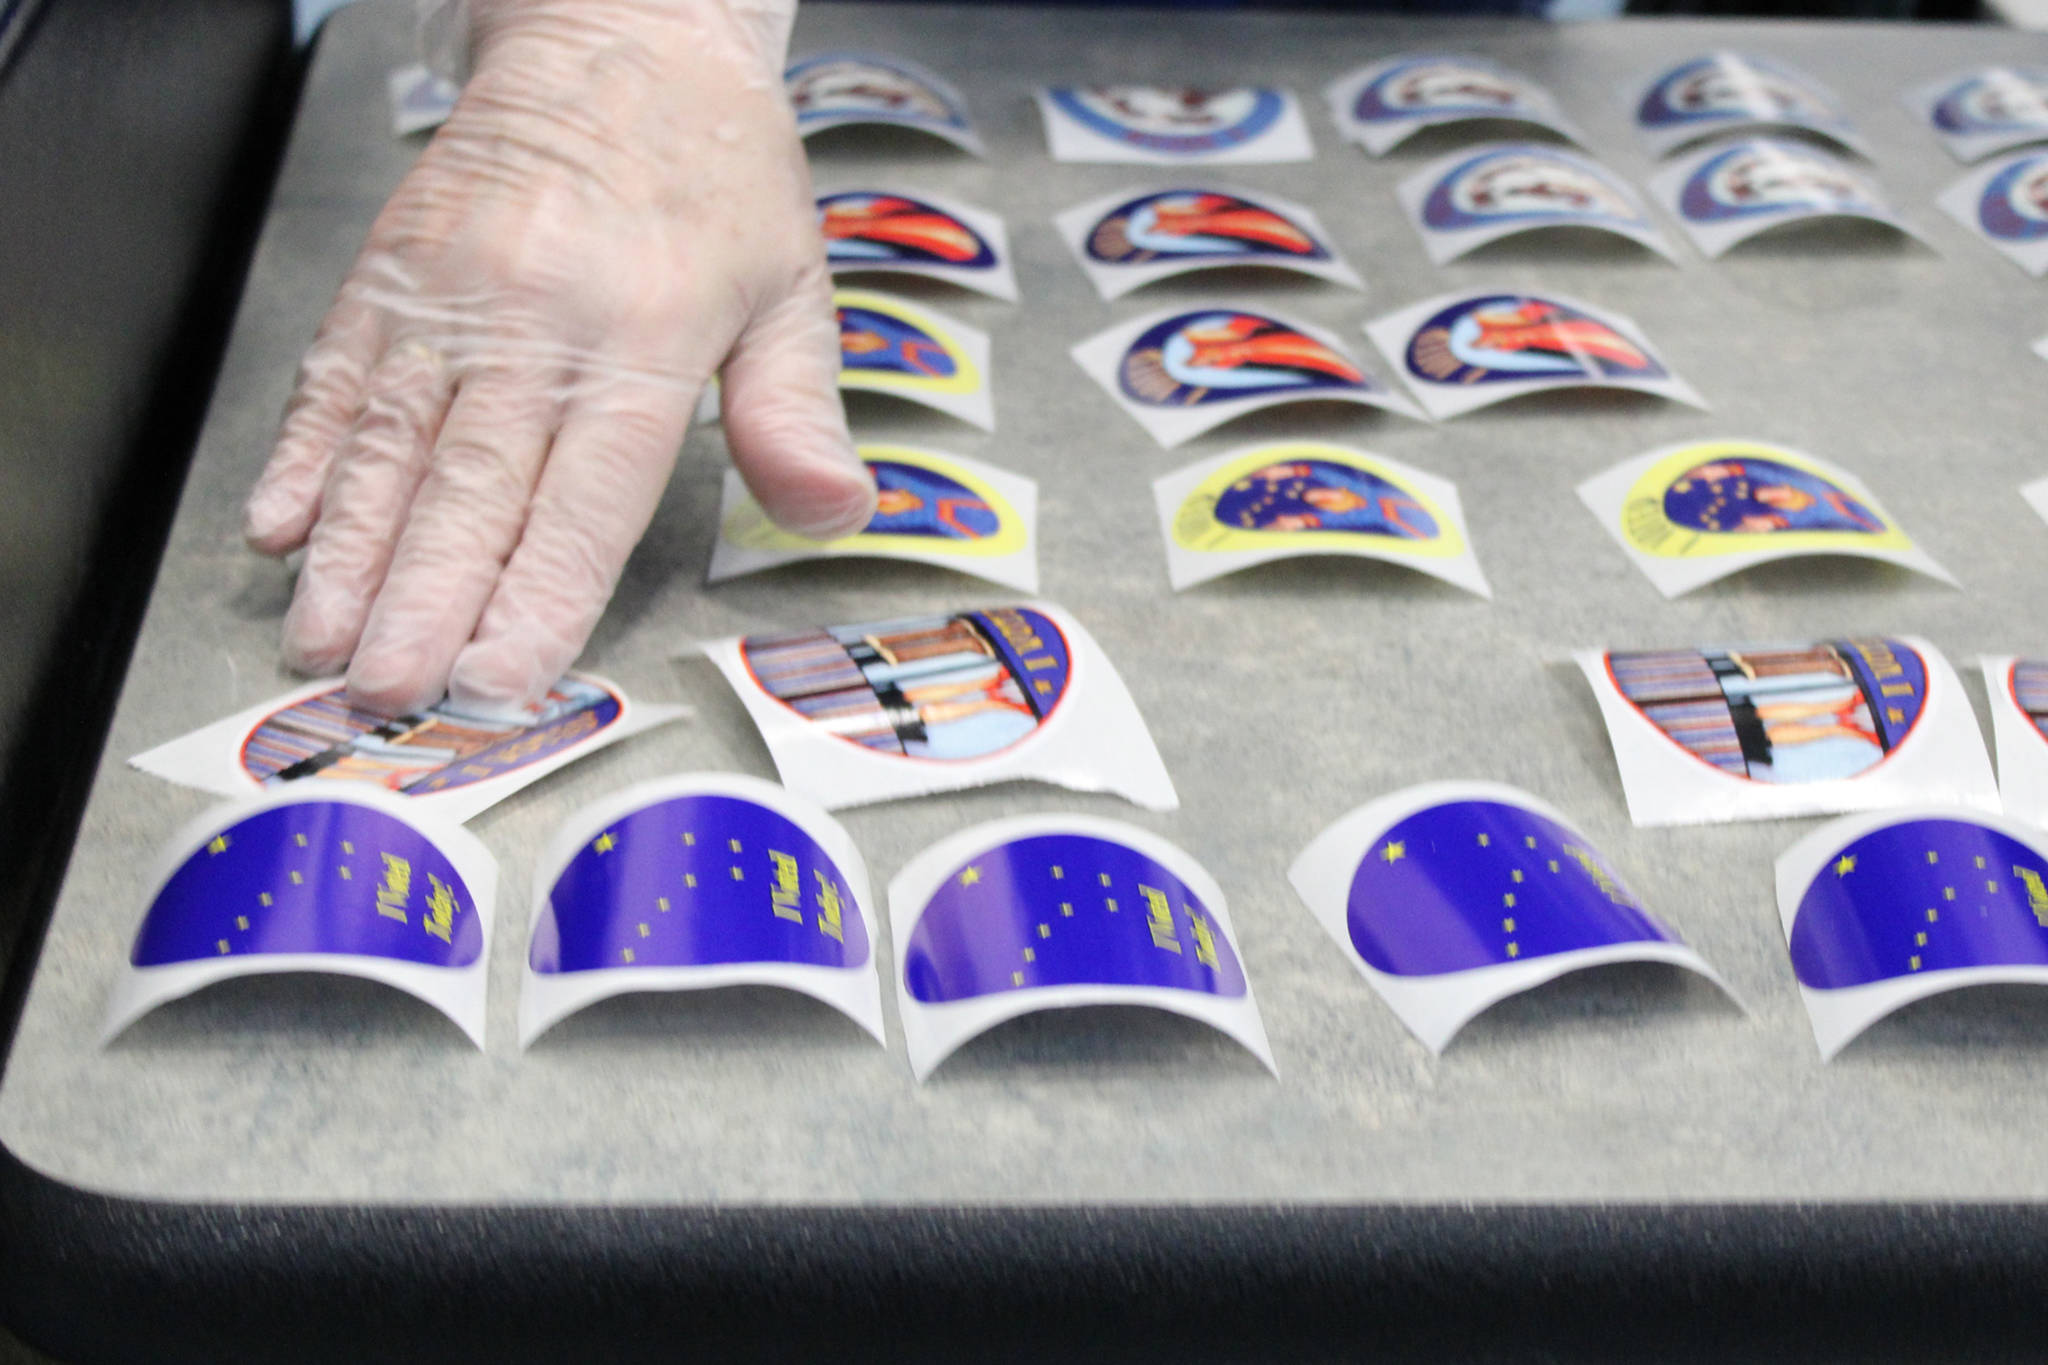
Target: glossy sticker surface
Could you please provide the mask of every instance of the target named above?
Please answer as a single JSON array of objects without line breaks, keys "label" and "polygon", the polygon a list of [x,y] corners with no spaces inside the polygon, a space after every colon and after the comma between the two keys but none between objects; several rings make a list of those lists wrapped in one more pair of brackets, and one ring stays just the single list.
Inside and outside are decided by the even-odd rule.
[{"label": "glossy sticker surface", "polygon": [[851,190],[821,195],[817,201],[820,229],[826,241],[828,265],[834,273],[874,272],[944,279],[999,298],[1014,300],[1017,296],[1002,221],[992,214],[928,197],[887,191]]},{"label": "glossy sticker surface", "polygon": [[1398,366],[1432,416],[1447,417],[1512,397],[1549,388],[1578,386],[1630,388],[1701,406],[1691,388],[1675,377],[1627,320],[1559,296],[1492,293],[1440,296],[1365,324],[1372,341]]},{"label": "glossy sticker surface", "polygon": [[1333,253],[1318,218],[1303,206],[1269,196],[1219,187],[1180,187],[1136,193],[1118,192],[1059,214],[1055,224],[1100,294],[1109,299],[1157,279],[1201,269],[1238,266],[1276,267],[1358,287],[1358,276]]},{"label": "glossy sticker surface", "polygon": [[1941,195],[1937,203],[1956,221],[2030,274],[2037,276],[2048,274],[2048,151],[2033,151],[2002,158],[1964,177]]},{"label": "glossy sticker surface", "polygon": [[1576,140],[1578,132],[1565,118],[1548,92],[1527,79],[1483,59],[1461,54],[1422,53],[1398,56],[1355,71],[1327,89],[1333,119],[1348,137],[1378,156],[1421,128],[1472,120],[1510,120],[1541,125]]},{"label": "glossy sticker surface", "polygon": [[1853,149],[1863,151],[1862,142],[1848,122],[1836,97],[1813,77],[1785,63],[1755,55],[1719,51],[1681,64],[1653,79],[1637,100],[1634,121],[1655,154],[1661,154],[1685,143],[1732,129],[1763,126],[1795,127],[1824,135]]},{"label": "glossy sticker surface", "polygon": [[865,290],[841,289],[834,291],[841,352],[840,388],[902,396],[992,431],[993,410],[986,370],[989,351],[987,335],[939,312],[893,296]]},{"label": "glossy sticker surface", "polygon": [[2000,796],[2006,816],[2033,827],[2048,826],[2048,661],[1993,654],[1979,661],[1992,716]]},{"label": "glossy sticker surface", "polygon": [[1911,234],[1868,177],[1818,147],[1782,139],[1752,138],[1730,145],[1717,145],[1682,159],[1653,179],[1651,187],[1706,256],[1717,257],[1738,243],[1773,227],[1821,218],[1847,217],[1880,223]]},{"label": "glossy sticker surface", "polygon": [[1906,93],[1906,105],[1922,117],[1953,155],[1965,162],[2033,142],[2048,140],[2048,67],[1990,66],[1941,79]]},{"label": "glossy sticker surface", "polygon": [[1844,554],[1901,564],[1953,584],[1947,572],[1913,544],[1864,486],[1844,470],[1797,451],[1761,442],[1724,439],[1663,448],[1623,463],[1581,486],[1579,495],[1660,590],[1672,597],[1753,565],[1798,555]]},{"label": "glossy sticker surface", "polygon": [[1489,591],[1470,550],[1454,486],[1369,452],[1318,442],[1281,442],[1240,449],[1164,477],[1155,484],[1156,499],[1168,542],[1170,576],[1177,589],[1241,568],[1295,555],[1346,553],[1407,565],[1485,596]]},{"label": "glossy sticker surface", "polygon": [[1591,159],[1550,146],[1506,143],[1440,159],[1400,184],[1397,193],[1435,263],[1443,263],[1487,243],[1521,232],[1558,227],[1585,227],[1622,235],[1669,257],[1670,250],[1651,221],[1647,205],[1630,185]]},{"label": "glossy sticker surface", "polygon": [[1304,161],[1312,155],[1305,124],[1292,94],[1269,87],[1203,88],[1120,85],[1049,87],[1037,94],[1054,160],[1160,163]]},{"label": "glossy sticker surface", "polygon": [[857,448],[878,489],[876,512],[862,531],[828,542],[808,540],[776,527],[733,470],[726,476],[718,540],[707,579],[713,582],[799,560],[870,555],[938,564],[1031,592],[1037,583],[1034,537],[1037,487],[1030,480],[960,456],[902,446],[864,445]]},{"label": "glossy sticker surface", "polygon": [[903,126],[929,132],[978,155],[984,150],[969,122],[964,102],[953,87],[923,67],[900,58],[871,53],[835,52],[808,56],[791,64],[784,73],[784,83],[802,135],[846,125],[875,124]]}]

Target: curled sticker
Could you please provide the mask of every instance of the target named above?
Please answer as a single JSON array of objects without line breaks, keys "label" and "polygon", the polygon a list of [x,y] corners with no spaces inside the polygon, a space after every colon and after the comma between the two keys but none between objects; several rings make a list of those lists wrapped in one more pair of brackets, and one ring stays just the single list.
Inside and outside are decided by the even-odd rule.
[{"label": "curled sticker", "polygon": [[990,348],[987,334],[934,310],[901,298],[877,292],[842,288],[833,292],[841,349],[840,389],[900,396],[992,432],[994,417],[988,374]]},{"label": "curled sticker", "polygon": [[1421,53],[1396,56],[1349,73],[1325,89],[1332,117],[1344,136],[1378,157],[1422,128],[1478,120],[1512,121],[1543,127],[1574,141],[1584,140],[1575,126],[1564,116],[1550,92],[1524,77],[1478,57],[1460,54]]},{"label": "curled sticker", "polygon": [[1732,144],[1718,144],[1681,159],[1652,178],[1651,190],[1704,254],[1714,258],[1759,233],[1790,224],[1841,217],[1877,223],[1919,240],[1917,234],[1896,214],[1870,179],[1832,154],[1813,146],[1778,138],[1751,138]]},{"label": "curled sticker", "polygon": [[1084,791],[1109,791],[1153,810],[1174,809],[1179,800],[1135,703],[1099,646],[1071,616],[1048,603],[1030,604],[727,639],[702,646],[747,706],[788,788],[833,808],[1032,778]]},{"label": "curled sticker", "polygon": [[1632,818],[1640,826],[1783,818],[1939,802],[1996,811],[1998,794],[1973,712],[1951,665],[1925,640],[1902,636],[1634,651],[1582,651],[1574,656],[1595,692],[1612,743]]},{"label": "curled sticker", "polygon": [[1944,78],[1910,91],[1904,96],[1907,106],[1923,119],[1958,160],[1970,163],[1984,156],[2048,138],[2048,68],[1990,66]]},{"label": "curled sticker", "polygon": [[1862,482],[1835,465],[1787,448],[1748,440],[1721,439],[1668,446],[1630,459],[1579,486],[1580,497],[1641,570],[1669,598],[1742,570],[1774,560],[1813,555],[1846,555],[1898,564],[1955,586],[1952,576],[1910,540]]},{"label": "curled sticker", "polygon": [[1561,296],[1490,293],[1440,295],[1370,321],[1364,327],[1371,340],[1399,371],[1430,415],[1441,420],[1525,394],[1564,388],[1618,388],[1647,393],[1703,408],[1707,405],[1691,387],[1669,370],[1631,320]]},{"label": "curled sticker", "polygon": [[1165,539],[1171,585],[1180,590],[1236,570],[1279,559],[1318,554],[1354,555],[1402,565],[1489,598],[1490,590],[1471,549],[1456,488],[1451,483],[1376,454],[1327,443],[1301,441],[1248,446],[1187,466],[1154,482],[1155,501]]},{"label": "curled sticker", "polygon": [[1108,329],[1072,348],[1073,360],[1163,446],[1171,448],[1236,417],[1278,405],[1322,400],[1358,403],[1422,419],[1411,402],[1367,373],[1330,333],[1275,314],[1246,308],[1214,307],[1191,310],[1169,308]]},{"label": "curled sticker", "polygon": [[820,228],[826,242],[828,265],[833,274],[876,273],[941,279],[1013,303],[1018,297],[1004,222],[997,215],[930,195],[881,190],[849,190],[819,195],[817,204]]},{"label": "curled sticker", "polygon": [[421,808],[462,822],[581,756],[688,713],[686,707],[635,703],[610,681],[593,675],[568,674],[533,706],[513,717],[465,712],[448,699],[418,712],[392,717],[351,706],[342,679],[317,681],[129,759],[132,766],[161,778],[231,798],[317,779],[322,787],[344,782],[401,793]]},{"label": "curled sticker", "polygon": [[974,155],[985,155],[985,147],[971,126],[964,101],[956,89],[929,70],[908,60],[886,55],[855,52],[829,52],[798,59],[784,71],[784,84],[802,136],[841,126],[886,125],[905,127],[933,134]]},{"label": "curled sticker", "polygon": [[1006,1020],[1041,1010],[1111,1003],[1150,1006],[1204,1022],[1233,1038],[1278,1075],[1221,890],[1192,857],[1164,839],[1122,823],[1076,816],[1039,816],[984,823],[940,841],[908,863],[888,887],[899,1005],[911,1067],[920,1082],[961,1044]]},{"label": "curled sticker", "polygon": [[862,531],[828,542],[810,541],[777,527],[756,502],[735,470],[725,472],[719,529],[707,578],[713,583],[783,564],[813,559],[867,556],[936,564],[1029,593],[1037,589],[1036,528],[1037,493],[1034,481],[965,457],[901,446],[870,444],[857,449],[878,486],[877,511]]},{"label": "curled sticker", "polygon": [[1465,1023],[1498,1001],[1577,970],[1617,962],[1664,962],[1696,972],[1728,991],[1717,974],[1635,898],[1603,856],[1559,811],[1514,788],[1490,783],[1438,782],[1405,789],[1356,808],[1322,831],[1293,863],[1288,876],[1299,897],[1372,988],[1431,1051],[1440,1053]]},{"label": "curled sticker", "polygon": [[1336,254],[1321,222],[1309,208],[1274,196],[1212,185],[1138,191],[1122,190],[1064,211],[1055,218],[1056,228],[1103,299],[1113,299],[1154,281],[1198,270],[1248,266],[1279,268],[1362,289],[1358,274]]},{"label": "curled sticker", "polygon": [[1937,202],[1953,219],[2034,276],[2048,275],[2048,151],[2032,151],[2000,159],[1965,176],[1942,194]]},{"label": "curled sticker", "polygon": [[1564,227],[1586,228],[1625,237],[1675,262],[1675,254],[1651,218],[1647,204],[1631,185],[1588,157],[1551,146],[1532,144],[1498,144],[1446,156],[1399,183],[1397,194],[1434,264],[1442,265],[1484,245],[1520,233]]},{"label": "curled sticker", "polygon": [[1776,862],[1777,899],[1791,961],[1822,1059],[1829,1060],[1873,1023],[1912,1002],[1951,990],[1984,984],[2048,984],[2048,858],[2038,829],[1997,817],[1934,807],[1852,816],[1826,824],[1788,848]]},{"label": "curled sticker", "polygon": [[1735,131],[1777,127],[1801,129],[1830,139],[1865,156],[1869,150],[1846,117],[1836,96],[1811,76],[1787,64],[1763,57],[1724,51],[1705,55],[1674,66],[1652,80],[1635,100],[1635,125],[1653,155],[1660,156],[1694,141]]},{"label": "curled sticker", "polygon": [[537,864],[533,892],[534,917],[519,1002],[519,1036],[522,1049],[563,1018],[601,999],[628,992],[694,990],[746,984],[782,987],[814,997],[853,1019],[879,1042],[884,1037],[866,868],[848,833],[818,806],[759,779],[725,774],[695,774],[639,784],[576,813],[554,834]]},{"label": "curled sticker", "polygon": [[1998,787],[2004,813],[2012,819],[2037,827],[2048,826],[2048,661],[2000,655],[1979,659],[1993,720],[1993,736],[1997,757]]},{"label": "curled sticker", "polygon": [[1036,95],[1053,161],[1156,164],[1204,164],[1307,161],[1314,152],[1297,99],[1288,91],[1265,87],[1217,88],[1130,86],[1064,86],[1039,89]]},{"label": "curled sticker", "polygon": [[316,971],[377,981],[413,995],[452,1019],[479,1049],[484,1045],[486,977],[497,873],[493,859],[473,835],[412,803],[370,787],[317,784],[275,792],[206,813],[180,830],[157,858],[149,901],[125,970],[110,999],[102,1040],[109,1041],[150,1010],[222,980],[264,974]]}]

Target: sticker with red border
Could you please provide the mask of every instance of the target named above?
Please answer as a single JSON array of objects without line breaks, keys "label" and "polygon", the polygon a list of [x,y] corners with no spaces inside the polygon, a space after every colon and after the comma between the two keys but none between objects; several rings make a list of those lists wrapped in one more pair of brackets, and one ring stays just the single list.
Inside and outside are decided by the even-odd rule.
[{"label": "sticker with red border", "polygon": [[1056,605],[1034,603],[722,639],[699,647],[722,671],[755,721],[786,787],[831,809],[1016,780],[1039,780],[1077,790],[1110,792],[1154,811],[1177,809],[1178,796],[1135,703],[1104,652],[1078,621]]},{"label": "sticker with red border", "polygon": [[2006,815],[2035,826],[2048,826],[2048,660],[1990,654],[1979,659],[1990,705],[2000,793]]},{"label": "sticker with red border", "polygon": [[612,682],[592,674],[566,674],[541,700],[513,716],[467,712],[449,700],[393,718],[350,705],[343,680],[334,678],[311,683],[131,758],[130,765],[161,778],[226,797],[244,797],[301,783],[325,787],[343,782],[388,790],[455,822],[463,822],[557,769],[613,743],[688,714],[687,706],[637,704]]},{"label": "sticker with red border", "polygon": [[1640,826],[1786,818],[1931,803],[1998,811],[1998,792],[1975,716],[1953,668],[1933,646],[1915,636],[1849,638],[1796,643],[1617,651],[1584,650],[1573,655],[1595,692],[1617,760],[1631,817]]}]

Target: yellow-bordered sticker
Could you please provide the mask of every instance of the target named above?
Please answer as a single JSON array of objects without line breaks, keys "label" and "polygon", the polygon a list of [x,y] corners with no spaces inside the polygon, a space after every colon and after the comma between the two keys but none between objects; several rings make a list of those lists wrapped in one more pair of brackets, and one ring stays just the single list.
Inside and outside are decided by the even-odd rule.
[{"label": "yellow-bordered sticker", "polygon": [[1753,551],[1764,545],[1788,551],[1821,549],[1904,550],[1912,543],[1868,493],[1839,470],[1791,450],[1759,442],[1723,440],[1677,447],[1654,462],[1635,479],[1622,504],[1619,523],[1630,544],[1644,553],[1664,558],[1700,558]]},{"label": "yellow-bordered sticker", "polygon": [[841,348],[840,387],[904,396],[992,431],[993,419],[987,376],[989,348],[987,334],[938,312],[890,295],[866,290],[842,289],[834,292]]}]

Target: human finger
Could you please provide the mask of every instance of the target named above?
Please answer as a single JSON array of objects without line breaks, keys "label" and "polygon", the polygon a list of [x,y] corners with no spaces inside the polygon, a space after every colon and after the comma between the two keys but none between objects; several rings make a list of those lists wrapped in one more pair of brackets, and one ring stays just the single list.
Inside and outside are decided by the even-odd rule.
[{"label": "human finger", "polygon": [[369,372],[383,344],[383,322],[377,312],[345,289],[329,312],[300,365],[277,439],[264,469],[243,506],[243,536],[251,548],[268,555],[284,555],[302,547],[317,517],[320,495],[336,452],[361,413]]}]

